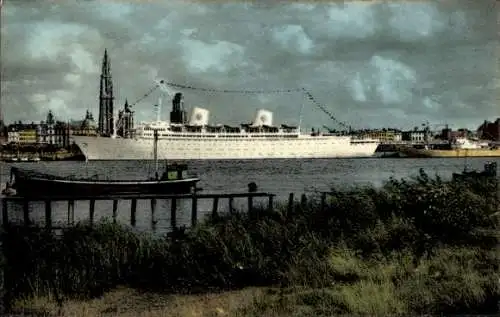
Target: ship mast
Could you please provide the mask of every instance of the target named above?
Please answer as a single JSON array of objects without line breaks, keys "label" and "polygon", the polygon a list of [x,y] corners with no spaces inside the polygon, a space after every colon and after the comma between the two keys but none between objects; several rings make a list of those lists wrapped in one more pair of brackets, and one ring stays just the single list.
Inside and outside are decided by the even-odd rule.
[{"label": "ship mast", "polygon": [[160,95],[158,99],[158,104],[156,106],[156,121],[159,122],[160,122],[161,118],[162,100],[162,95]]},{"label": "ship mast", "polygon": [[158,178],[158,129],[154,129],[154,147],[153,151],[155,168],[155,174],[157,180]]},{"label": "ship mast", "polygon": [[305,103],[303,99],[302,99],[299,115],[298,132],[300,135],[301,131],[301,126],[303,118],[303,113],[304,105]]}]

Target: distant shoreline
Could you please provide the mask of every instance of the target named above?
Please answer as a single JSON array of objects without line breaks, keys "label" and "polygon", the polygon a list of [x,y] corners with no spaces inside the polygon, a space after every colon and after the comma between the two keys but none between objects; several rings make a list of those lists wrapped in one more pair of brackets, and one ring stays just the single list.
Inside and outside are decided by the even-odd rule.
[{"label": "distant shoreline", "polygon": [[38,152],[21,148],[15,151],[9,150],[3,150],[0,153],[0,160],[6,162],[15,162],[38,161],[50,161],[73,160],[77,161],[86,160],[84,156],[81,152],[77,151],[60,150],[46,152],[42,151]]}]

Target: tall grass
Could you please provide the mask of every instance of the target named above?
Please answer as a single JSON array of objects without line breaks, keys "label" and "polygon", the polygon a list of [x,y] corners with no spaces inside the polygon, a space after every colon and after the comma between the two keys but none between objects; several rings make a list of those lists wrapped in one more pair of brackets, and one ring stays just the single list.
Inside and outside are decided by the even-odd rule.
[{"label": "tall grass", "polygon": [[338,313],[374,314],[496,312],[500,299],[498,259],[495,249],[499,241],[493,233],[498,231],[498,191],[495,183],[483,182],[470,183],[447,182],[421,173],[417,178],[409,180],[389,180],[382,189],[368,187],[333,191],[323,209],[316,198],[304,204],[297,203],[292,210],[281,206],[272,211],[257,210],[249,214],[222,215],[216,219],[208,219],[186,233],[163,237],[134,233],[126,227],[106,222],[100,223],[91,228],[83,224],[64,230],[60,237],[41,229],[12,227],[2,235],[5,260],[7,299],[49,295],[61,303],[64,299],[97,297],[120,285],[151,291],[191,293],[241,288],[247,286],[272,286],[297,290],[287,294],[280,292],[267,296],[251,305],[252,313],[281,310],[285,315],[302,311],[318,315]]}]

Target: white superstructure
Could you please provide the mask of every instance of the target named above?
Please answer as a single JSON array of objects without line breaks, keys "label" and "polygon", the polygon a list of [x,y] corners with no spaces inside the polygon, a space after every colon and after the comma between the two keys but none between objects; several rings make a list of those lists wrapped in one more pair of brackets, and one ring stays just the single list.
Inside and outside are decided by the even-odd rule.
[{"label": "white superstructure", "polygon": [[88,160],[151,160],[153,155],[154,130],[158,130],[158,159],[180,160],[203,159],[260,159],[283,158],[329,158],[372,157],[380,141],[371,139],[355,139],[349,136],[315,133],[306,134],[300,132],[300,128],[283,125],[279,127],[273,125],[273,113],[264,109],[258,110],[252,123],[235,127],[224,125],[209,125],[209,110],[195,106],[187,123],[174,123],[166,121],[158,121],[140,124],[136,129],[134,138],[121,138],[74,136],[74,140]]}]

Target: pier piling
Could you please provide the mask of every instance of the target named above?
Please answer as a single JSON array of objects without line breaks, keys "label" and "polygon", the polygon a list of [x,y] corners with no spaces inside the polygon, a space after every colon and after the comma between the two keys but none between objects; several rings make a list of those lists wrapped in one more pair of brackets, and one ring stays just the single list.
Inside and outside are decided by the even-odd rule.
[{"label": "pier piling", "polygon": [[198,211],[197,208],[198,203],[197,198],[195,194],[193,194],[192,201],[191,221],[191,225],[194,226],[196,225],[197,221],[197,215]]},{"label": "pier piling", "polygon": [[137,203],[137,199],[135,198],[133,198],[131,202],[131,212],[130,223],[132,227],[135,227],[136,225],[136,219]]},{"label": "pier piling", "polygon": [[290,193],[289,195],[288,202],[288,210],[289,212],[293,212],[294,210],[294,193]]},{"label": "pier piling", "polygon": [[152,198],[151,201],[151,221],[152,229],[154,229],[156,222],[156,210],[157,202],[156,198]]},{"label": "pier piling", "polygon": [[324,191],[321,195],[321,211],[324,211],[326,206],[326,197],[327,193],[325,192]]},{"label": "pier piling", "polygon": [[118,205],[118,201],[117,199],[113,199],[112,215],[113,223],[116,223],[117,221],[117,213]]},{"label": "pier piling", "polygon": [[212,218],[213,218],[217,217],[218,213],[218,205],[219,199],[218,197],[214,197],[213,199],[212,214]]},{"label": "pier piling", "polygon": [[229,202],[229,210],[230,214],[233,214],[233,205],[234,201],[233,197],[229,197],[228,204]]},{"label": "pier piling", "polygon": [[274,208],[273,201],[274,196],[269,196],[268,199],[268,209],[269,211],[273,211]]},{"label": "pier piling", "polygon": [[8,201],[4,199],[2,201],[2,223],[4,227],[4,228],[8,227],[9,223],[8,210]]},{"label": "pier piling", "polygon": [[[165,199],[171,201],[170,220],[171,228],[177,228],[177,212],[179,200],[191,200],[191,225],[194,226],[198,223],[199,203],[199,199],[212,199],[212,210],[205,211],[214,217],[218,216],[219,199],[228,199],[229,203],[229,212],[234,214],[234,198],[247,198],[248,202],[248,212],[255,211],[254,204],[254,197],[268,197],[268,210],[273,210],[274,194],[267,193],[249,192],[250,193],[218,194],[200,194],[194,193],[190,194],[170,195],[147,194],[139,195],[126,194],[118,195],[96,196],[23,196],[10,196],[2,197],[2,204],[3,208],[2,213],[3,226],[6,227],[13,225],[18,225],[9,222],[9,202],[13,202],[22,206],[22,217],[24,226],[34,226],[38,225],[30,218],[30,203],[38,201],[44,202],[45,206],[45,221],[47,229],[59,229],[63,226],[70,226],[75,224],[75,201],[89,201],[89,224],[94,225],[96,218],[95,207],[96,201],[109,200],[113,201],[112,217],[115,224],[118,220],[118,200],[131,200],[130,219],[130,226],[136,227],[137,211],[137,200],[150,200],[151,204],[152,222],[152,228],[155,228],[157,220],[158,199]],[[54,225],[52,212],[53,210],[52,202],[61,201],[67,202],[67,224]]]},{"label": "pier piling", "polygon": [[171,214],[170,219],[172,229],[177,227],[177,199],[175,198],[173,198],[171,202]]},{"label": "pier piling", "polygon": [[52,227],[52,202],[49,200],[45,200],[45,224],[47,229],[51,229]]},{"label": "pier piling", "polygon": [[254,197],[250,196],[248,198],[248,212],[252,212],[253,210],[253,198]]},{"label": "pier piling", "polygon": [[95,207],[95,199],[91,199],[89,205],[90,209],[89,214],[89,221],[91,225],[94,223]]},{"label": "pier piling", "polygon": [[74,215],[75,201],[73,200],[69,200],[68,203],[68,225],[73,225],[74,223]]},{"label": "pier piling", "polygon": [[27,226],[31,225],[30,224],[29,205],[29,201],[28,200],[24,200],[23,203],[23,214],[24,224]]},{"label": "pier piling", "polygon": [[307,203],[307,198],[306,194],[302,194],[301,197],[301,204],[302,208],[306,207]]}]

